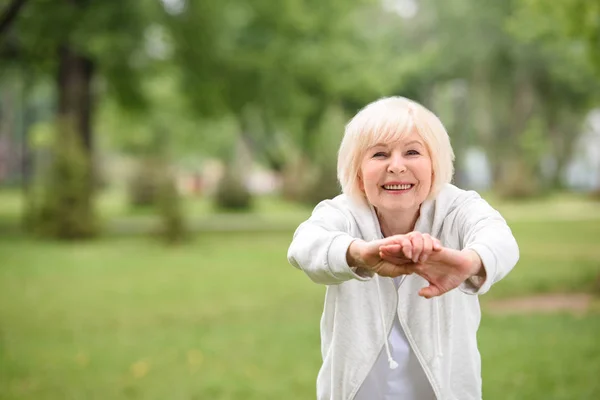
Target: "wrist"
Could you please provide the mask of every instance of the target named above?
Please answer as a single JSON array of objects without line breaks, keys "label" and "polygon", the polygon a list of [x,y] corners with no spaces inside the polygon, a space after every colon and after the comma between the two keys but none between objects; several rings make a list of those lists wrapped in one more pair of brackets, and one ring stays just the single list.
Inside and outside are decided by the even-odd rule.
[{"label": "wrist", "polygon": [[358,267],[364,267],[364,263],[362,260],[361,251],[364,241],[360,239],[356,239],[351,242],[348,248],[346,255],[346,259],[349,266],[353,268]]},{"label": "wrist", "polygon": [[467,265],[468,263],[467,269],[469,278],[476,277],[481,279],[485,279],[486,275],[485,267],[483,267],[483,263],[479,255],[476,251],[469,249],[463,250],[463,251],[467,257]]}]

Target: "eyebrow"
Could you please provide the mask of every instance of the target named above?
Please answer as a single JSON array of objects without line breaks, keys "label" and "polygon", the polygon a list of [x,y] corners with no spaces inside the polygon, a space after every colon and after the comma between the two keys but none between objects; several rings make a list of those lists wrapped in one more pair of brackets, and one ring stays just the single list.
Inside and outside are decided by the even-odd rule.
[{"label": "eyebrow", "polygon": [[417,144],[422,146],[424,144],[421,141],[417,140],[413,140],[405,144],[406,146],[414,144]]},{"label": "eyebrow", "polygon": [[[411,141],[404,144],[405,146],[409,146],[415,144],[422,146],[425,145],[419,140],[414,139],[416,140],[411,140]],[[388,147],[389,145],[390,144],[382,143],[377,143],[369,147],[369,149],[372,149],[376,147]]]}]

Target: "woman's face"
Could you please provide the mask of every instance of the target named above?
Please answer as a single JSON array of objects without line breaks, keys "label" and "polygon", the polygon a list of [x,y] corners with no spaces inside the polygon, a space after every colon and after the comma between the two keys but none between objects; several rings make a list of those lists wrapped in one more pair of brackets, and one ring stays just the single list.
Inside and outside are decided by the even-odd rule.
[{"label": "woman's face", "polygon": [[368,149],[362,160],[360,171],[359,183],[369,202],[381,212],[416,212],[428,196],[430,192],[432,183],[432,162],[428,149],[419,134],[413,129],[412,133],[399,141],[391,143],[380,143]]}]

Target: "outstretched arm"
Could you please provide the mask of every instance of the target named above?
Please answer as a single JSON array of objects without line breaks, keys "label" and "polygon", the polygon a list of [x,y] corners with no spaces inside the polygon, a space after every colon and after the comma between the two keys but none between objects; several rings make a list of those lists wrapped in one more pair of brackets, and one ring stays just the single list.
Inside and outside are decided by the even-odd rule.
[{"label": "outstretched arm", "polygon": [[[510,229],[499,213],[474,192],[467,192],[468,198],[462,202],[455,216],[455,221],[461,241],[461,250],[444,248],[439,252],[434,252],[427,258],[421,258],[407,268],[420,275],[428,281],[430,286],[422,289],[419,294],[428,298],[441,295],[457,287],[464,292],[470,294],[482,294],[488,291],[492,285],[507,275],[519,259],[519,249]],[[402,255],[407,256],[411,250],[394,245],[383,245],[381,249],[382,258],[393,263],[397,263]]]},{"label": "outstretched arm", "polygon": [[[393,243],[397,245],[413,248],[411,238],[406,235],[399,235],[381,240],[367,241],[352,236],[347,217],[332,201],[326,201],[319,204],[313,212],[312,216],[297,229],[288,251],[288,260],[294,266],[304,271],[314,282],[324,284],[338,284],[351,279],[368,280],[376,273],[382,276],[392,277],[414,272],[406,267],[413,262],[402,254],[392,262],[382,259],[380,251],[380,246]],[[422,243],[419,254],[415,253],[415,257],[424,256],[434,250],[433,242],[430,238],[430,242]],[[435,251],[439,251],[441,244],[435,241]]]}]

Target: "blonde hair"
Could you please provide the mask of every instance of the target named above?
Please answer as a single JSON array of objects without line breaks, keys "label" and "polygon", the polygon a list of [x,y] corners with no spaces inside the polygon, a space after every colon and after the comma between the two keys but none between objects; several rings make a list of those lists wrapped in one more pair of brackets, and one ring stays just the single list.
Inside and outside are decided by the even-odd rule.
[{"label": "blonde hair", "polygon": [[360,167],[367,149],[378,143],[390,143],[400,140],[411,133],[414,127],[426,145],[431,157],[433,174],[432,185],[428,198],[436,197],[443,185],[451,181],[454,170],[453,164],[454,154],[449,137],[441,121],[429,110],[415,101],[402,97],[390,97],[381,99],[369,104],[357,113],[346,126],[345,132],[338,153],[337,175],[342,188],[343,193],[356,200],[365,201],[365,196],[359,185]]}]

